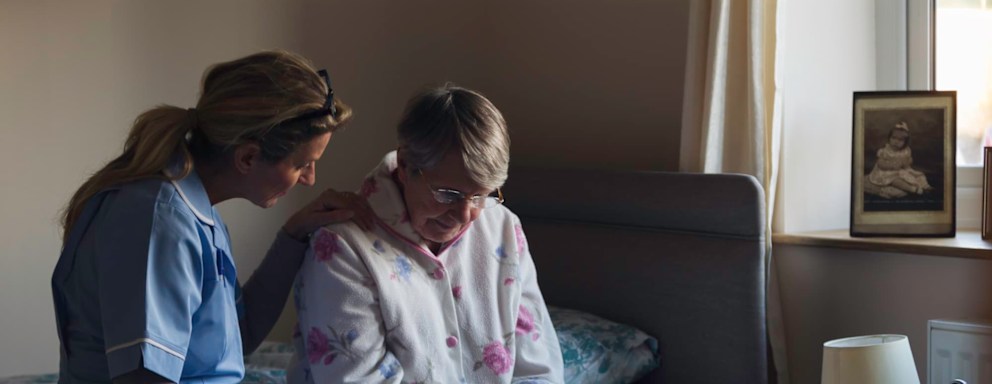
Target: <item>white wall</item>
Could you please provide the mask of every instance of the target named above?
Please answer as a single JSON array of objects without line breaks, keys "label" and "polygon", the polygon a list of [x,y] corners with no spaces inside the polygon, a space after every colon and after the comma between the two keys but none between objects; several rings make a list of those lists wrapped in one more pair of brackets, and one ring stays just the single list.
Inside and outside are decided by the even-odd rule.
[{"label": "white wall", "polygon": [[[472,2],[450,0],[429,3],[320,1],[89,1],[84,3],[42,0],[0,2],[0,165],[0,272],[0,376],[56,371],[58,354],[49,281],[60,247],[57,212],[86,176],[118,153],[130,123],[138,113],[159,103],[193,106],[204,67],[270,47],[298,51],[331,72],[337,95],[354,107],[357,116],[349,128],[335,136],[318,168],[318,188],[298,189],[273,208],[265,211],[238,200],[219,207],[231,229],[242,280],[256,267],[275,230],[293,210],[327,186],[349,189],[395,144],[393,130],[406,98],[420,85],[448,80],[486,92],[504,112],[512,130],[514,163],[580,167],[676,170],[677,164],[688,0],[654,1],[624,0],[605,4],[596,0]],[[290,319],[285,318],[273,337],[286,338]]]},{"label": "white wall", "polygon": [[[926,380],[926,320],[938,318],[978,317],[992,313],[992,263],[980,260],[796,246],[776,246],[773,251],[780,283],[791,383],[819,383],[823,342],[836,338],[879,333],[900,333],[909,337],[918,372]],[[785,3],[783,22],[784,34],[784,134],[782,172],[784,191],[780,196],[777,218],[780,229],[789,232],[847,228],[849,220],[853,91],[876,90],[875,2],[859,0],[796,0]]]},{"label": "white wall", "polygon": [[784,134],[781,176],[783,184],[780,228],[785,232],[846,228],[849,220],[849,210],[853,92],[875,89],[874,2],[859,0],[842,0],[826,2],[813,0],[796,0],[784,3],[783,28],[783,130]]}]

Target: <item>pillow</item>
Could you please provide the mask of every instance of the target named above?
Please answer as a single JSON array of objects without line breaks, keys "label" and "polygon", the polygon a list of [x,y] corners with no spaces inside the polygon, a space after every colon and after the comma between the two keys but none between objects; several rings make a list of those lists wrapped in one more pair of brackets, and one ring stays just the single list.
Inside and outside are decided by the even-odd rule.
[{"label": "pillow", "polygon": [[548,306],[549,313],[557,334],[563,355],[565,384],[599,383],[632,383],[660,365],[657,340],[634,327],[613,322],[591,314],[575,310]]},{"label": "pillow", "polygon": [[285,369],[290,363],[295,351],[294,347],[291,343],[268,341],[263,341],[255,351],[251,355],[245,356],[245,365],[262,368],[272,368]]},{"label": "pillow", "polygon": [[285,369],[280,369],[268,367],[258,367],[250,365],[246,365],[245,370],[245,377],[239,384],[286,384],[287,382]]},{"label": "pillow", "polygon": [[286,367],[289,365],[294,353],[294,349],[291,343],[264,341],[261,344],[251,355],[245,356],[245,377],[241,384],[286,384]]}]

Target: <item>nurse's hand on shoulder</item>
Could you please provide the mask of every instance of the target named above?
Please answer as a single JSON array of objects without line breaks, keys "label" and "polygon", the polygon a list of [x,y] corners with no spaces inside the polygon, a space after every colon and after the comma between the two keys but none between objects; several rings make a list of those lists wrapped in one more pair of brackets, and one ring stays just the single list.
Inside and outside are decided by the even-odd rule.
[{"label": "nurse's hand on shoulder", "polygon": [[306,239],[308,235],[318,228],[324,225],[352,220],[367,232],[374,227],[374,214],[370,206],[364,198],[352,192],[339,192],[332,189],[327,189],[319,196],[296,213],[284,224],[283,229],[289,236],[302,241]]}]

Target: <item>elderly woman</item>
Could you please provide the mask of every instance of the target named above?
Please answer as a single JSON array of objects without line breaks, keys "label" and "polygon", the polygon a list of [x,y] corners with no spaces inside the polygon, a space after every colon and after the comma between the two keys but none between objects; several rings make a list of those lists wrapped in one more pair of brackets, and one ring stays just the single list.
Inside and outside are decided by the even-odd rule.
[{"label": "elderly woman", "polygon": [[410,383],[562,383],[563,363],[558,341],[537,282],[536,273],[518,217],[502,205],[501,186],[507,177],[509,140],[505,122],[499,111],[478,92],[448,85],[422,92],[411,100],[398,127],[399,149],[388,154],[366,179],[361,190],[377,216],[378,228],[368,233],[347,222],[319,229],[311,238],[311,247],[296,281],[296,304],[299,316],[295,359],[289,373],[290,383],[369,382]]}]

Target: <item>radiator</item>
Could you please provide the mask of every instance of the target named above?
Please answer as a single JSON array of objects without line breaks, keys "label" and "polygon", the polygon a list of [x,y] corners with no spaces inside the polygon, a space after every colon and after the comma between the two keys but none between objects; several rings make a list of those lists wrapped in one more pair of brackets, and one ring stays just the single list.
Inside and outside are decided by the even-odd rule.
[{"label": "radiator", "polygon": [[992,320],[986,319],[937,319],[928,321],[928,384],[992,384]]}]

